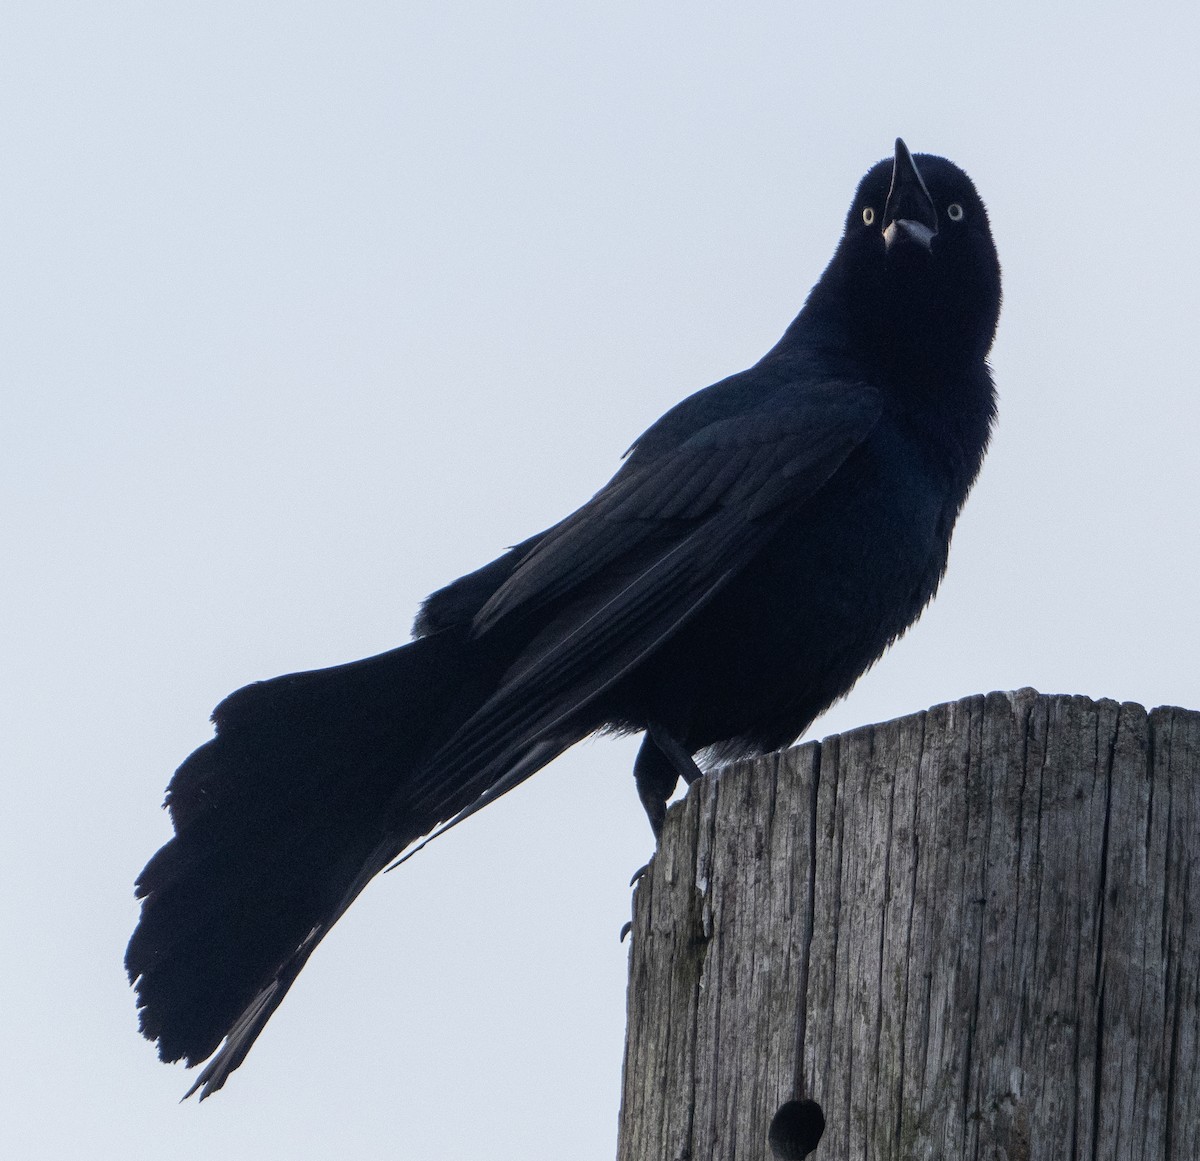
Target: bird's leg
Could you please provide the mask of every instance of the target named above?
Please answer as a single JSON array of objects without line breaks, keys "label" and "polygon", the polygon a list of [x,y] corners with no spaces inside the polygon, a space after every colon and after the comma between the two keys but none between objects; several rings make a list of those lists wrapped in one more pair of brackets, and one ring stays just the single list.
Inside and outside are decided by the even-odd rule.
[{"label": "bird's leg", "polygon": [[645,810],[656,840],[660,838],[665,818],[666,804],[677,784],[678,773],[647,731],[634,764],[634,776],[639,796]]},{"label": "bird's leg", "polygon": [[[648,727],[634,765],[634,774],[638,792],[657,842],[661,838],[667,802],[681,777],[689,786],[703,773],[685,747],[662,727],[652,724]],[[631,878],[631,887],[649,870],[649,864],[645,864]],[[631,922],[624,924],[619,939],[624,940],[632,926]]]},{"label": "bird's leg", "polygon": [[689,786],[698,778],[702,776],[703,772],[694,760],[692,754],[681,742],[659,725],[651,724],[647,731],[647,735],[667,758],[679,776]]},{"label": "bird's leg", "polygon": [[684,746],[663,728],[652,724],[648,728],[634,765],[634,774],[638,792],[656,839],[660,838],[665,817],[667,802],[674,790],[680,777],[689,785],[702,773]]}]

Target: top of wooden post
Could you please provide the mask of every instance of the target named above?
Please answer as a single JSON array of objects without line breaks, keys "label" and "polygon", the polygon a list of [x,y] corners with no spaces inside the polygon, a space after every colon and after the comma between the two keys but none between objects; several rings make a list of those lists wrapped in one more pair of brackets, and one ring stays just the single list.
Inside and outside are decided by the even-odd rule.
[{"label": "top of wooden post", "polygon": [[1200,1158],[1200,712],[1022,691],[981,695],[725,768],[700,781],[669,815],[661,846],[637,890],[630,971],[629,1016],[619,1158],[626,1161],[768,1158],[767,1127],[784,1101],[809,1098],[820,1104],[827,1124],[816,1159],[1091,1158]]}]

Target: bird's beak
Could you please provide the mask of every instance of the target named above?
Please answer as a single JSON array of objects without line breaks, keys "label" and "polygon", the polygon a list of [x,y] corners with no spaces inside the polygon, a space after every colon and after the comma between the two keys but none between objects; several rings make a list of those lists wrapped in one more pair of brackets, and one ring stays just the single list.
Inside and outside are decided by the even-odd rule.
[{"label": "bird's beak", "polygon": [[891,183],[884,211],[884,241],[889,250],[902,238],[915,242],[927,250],[931,249],[932,239],[936,235],[938,223],[936,209],[912,156],[902,139],[897,138]]}]

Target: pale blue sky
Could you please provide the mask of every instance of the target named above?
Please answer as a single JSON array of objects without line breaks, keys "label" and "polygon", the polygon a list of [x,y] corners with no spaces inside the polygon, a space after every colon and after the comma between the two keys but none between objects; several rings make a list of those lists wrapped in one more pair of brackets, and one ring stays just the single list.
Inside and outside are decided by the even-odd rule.
[{"label": "pale blue sky", "polygon": [[631,784],[632,742],[590,742],[369,890],[318,953],[241,1071],[205,1107],[175,1104],[189,1082],[139,1038],[120,959],[136,914],[131,879],[170,830],[157,806],[172,768],[207,735],[207,712],[246,680],[359,657],[402,641],[422,595],[564,514],[605,481],[634,436],[683,395],[751,363],[777,339],[830,255],[855,183],[897,136],[966,167],[989,205],[1005,273],[1005,308],[994,356],[1002,413],[992,453],[960,525],[943,594],[921,623],[814,732],[823,734],[979,691],[1020,686],[1200,707],[1197,541],[1198,126],[1196,5],[1073,4],[609,3],[68,3],[15,1],[0,15],[0,410],[4,588],[0,872],[4,938],[0,1150],[6,1156],[457,1159],[606,1161],[613,1156],[623,1033],[629,874],[651,854],[650,834]]}]

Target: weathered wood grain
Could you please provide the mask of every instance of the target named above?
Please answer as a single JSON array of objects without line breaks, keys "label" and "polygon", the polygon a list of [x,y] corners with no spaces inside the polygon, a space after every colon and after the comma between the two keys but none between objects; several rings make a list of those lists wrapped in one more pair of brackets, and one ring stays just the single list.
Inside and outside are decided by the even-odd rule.
[{"label": "weathered wood grain", "polygon": [[813,1097],[823,1108],[827,1127],[815,1158],[920,1161],[925,1159],[1199,1161],[1200,1141],[1200,712],[1023,692],[972,698],[722,770],[700,781],[670,814],[660,850],[636,891],[619,1161],[745,1161],[770,1158],[766,1132],[776,1108],[793,1096]]}]

